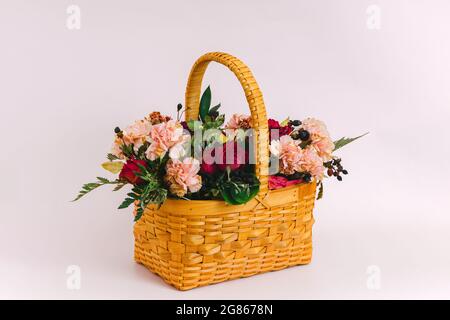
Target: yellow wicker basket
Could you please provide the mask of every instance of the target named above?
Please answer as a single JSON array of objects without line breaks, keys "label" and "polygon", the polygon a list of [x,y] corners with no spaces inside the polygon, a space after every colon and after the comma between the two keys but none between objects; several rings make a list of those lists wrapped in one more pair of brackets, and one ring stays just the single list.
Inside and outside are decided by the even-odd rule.
[{"label": "yellow wicker basket", "polygon": [[228,67],[238,78],[243,88],[250,108],[255,134],[256,173],[261,183],[260,191],[256,197],[244,205],[228,205],[224,201],[210,200],[183,200],[167,199],[159,209],[153,205],[147,207],[141,219],[134,226],[135,244],[135,260],[163,278],[168,283],[181,290],[186,290],[205,285],[281,269],[291,266],[310,263],[312,253],[312,226],[314,222],[312,214],[315,196],[315,183],[302,184],[276,190],[268,190],[268,126],[266,112],[261,92],[249,68],[237,58],[225,53],[216,52],[206,54],[199,58],[194,65],[189,76],[186,92],[186,119],[198,119],[199,101],[203,76],[209,63],[215,61]]}]

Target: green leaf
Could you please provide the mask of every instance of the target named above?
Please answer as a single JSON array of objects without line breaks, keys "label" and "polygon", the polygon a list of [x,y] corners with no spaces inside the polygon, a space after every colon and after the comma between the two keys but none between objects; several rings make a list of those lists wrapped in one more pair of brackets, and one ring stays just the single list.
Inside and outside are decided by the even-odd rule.
[{"label": "green leaf", "polygon": [[124,186],[128,184],[125,182],[120,182],[120,184],[119,182],[113,190],[114,191],[118,191],[124,187]]},{"label": "green leaf", "polygon": [[139,195],[135,193],[131,192],[127,194],[128,197],[134,199],[134,200],[138,200],[139,199]]},{"label": "green leaf", "polygon": [[324,191],[323,187],[323,183],[321,182],[318,183],[319,188],[317,198],[317,200],[320,200],[323,196],[323,191]]},{"label": "green leaf", "polygon": [[202,95],[200,102],[200,105],[199,116],[202,121],[205,122],[205,119],[208,114],[211,104],[211,91],[209,86],[208,86]]},{"label": "green leaf", "polygon": [[71,201],[73,202],[78,200],[82,197],[93,190],[103,185],[110,184],[117,184],[122,183],[122,182],[118,180],[110,181],[108,179],[101,177],[97,177],[98,181],[97,182],[87,183],[83,185],[76,198]]},{"label": "green leaf", "polygon": [[335,151],[352,142],[368,134],[369,132],[366,133],[361,135],[353,138],[350,138],[344,137],[334,142],[335,147],[334,151]]},{"label": "green leaf", "polygon": [[163,188],[155,188],[151,185],[147,185],[142,192],[137,198],[139,203],[134,221],[138,221],[142,216],[144,212],[146,207],[150,204],[156,204],[160,205],[164,202],[167,197],[167,190]]},{"label": "green leaf", "polygon": [[212,121],[212,117],[210,115],[206,115],[204,121],[206,124],[213,122]]},{"label": "green leaf", "polygon": [[137,208],[136,217],[135,215],[134,220],[135,222],[139,220],[142,216],[144,212],[144,209],[140,207]]},{"label": "green leaf", "polygon": [[224,123],[225,119],[225,115],[223,114],[219,115],[215,120],[216,126],[218,128]]},{"label": "green leaf", "polygon": [[150,143],[146,142],[140,147],[139,148],[137,152],[137,158],[140,159],[144,160],[146,159],[145,156],[145,152],[148,148],[149,144]]},{"label": "green leaf", "polygon": [[97,178],[100,182],[105,184],[111,182],[107,179],[102,177],[97,177]]},{"label": "green leaf", "polygon": [[234,205],[244,204],[251,200],[259,191],[259,182],[251,185],[247,183],[237,183],[230,180],[229,181],[225,181],[219,184],[218,188],[224,200],[228,203]]},{"label": "green leaf", "polygon": [[219,104],[211,108],[210,109],[208,113],[209,115],[213,115],[214,113],[218,111],[218,110],[221,106],[220,102]]},{"label": "green leaf", "polygon": [[110,161],[118,160],[120,159],[116,156],[110,153],[107,154],[107,159]]},{"label": "green leaf", "polygon": [[133,198],[126,198],[121,204],[118,208],[118,209],[122,209],[127,208],[132,204],[134,203],[135,199]]}]

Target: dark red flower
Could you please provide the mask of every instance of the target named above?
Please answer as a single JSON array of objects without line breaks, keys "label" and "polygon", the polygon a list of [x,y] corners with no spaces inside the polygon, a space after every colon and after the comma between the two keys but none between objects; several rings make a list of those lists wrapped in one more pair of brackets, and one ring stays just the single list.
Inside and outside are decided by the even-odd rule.
[{"label": "dark red flower", "polygon": [[136,175],[136,173],[140,173],[142,169],[138,166],[141,165],[145,167],[146,167],[146,162],[143,160],[133,159],[129,159],[124,165],[119,175],[119,179],[125,180],[126,181],[134,185],[140,184],[144,181]]},{"label": "dark red flower", "polygon": [[213,164],[202,163],[201,166],[200,171],[205,174],[214,174],[217,170],[218,169],[216,164],[213,163]]},{"label": "dark red flower", "polygon": [[208,147],[203,150],[203,155],[201,163],[200,170],[203,173],[208,174],[212,174],[216,172],[218,168],[217,167],[215,159],[215,148],[211,147]]},{"label": "dark red flower", "polygon": [[285,135],[289,135],[293,130],[293,127],[288,125],[286,126],[280,127],[279,131],[279,135],[280,137]]},{"label": "dark red flower", "polygon": [[269,176],[268,182],[269,188],[270,189],[272,190],[286,187],[288,179],[284,177],[278,176]]},{"label": "dark red flower", "polygon": [[273,119],[269,119],[268,122],[270,138],[271,141],[272,139],[272,131],[277,132],[274,130],[278,130],[278,134],[274,136],[274,139],[278,139],[280,137],[285,135],[289,135],[293,130],[293,129],[292,125],[281,126],[279,122]]},{"label": "dark red flower", "polygon": [[300,179],[288,180],[287,178],[280,176],[269,176],[268,185],[269,183],[269,189],[271,190],[278,189],[286,187],[297,184],[302,182],[304,181]]},{"label": "dark red flower", "polygon": [[273,119],[269,119],[268,122],[269,129],[279,129],[280,127],[280,126],[279,122]]}]

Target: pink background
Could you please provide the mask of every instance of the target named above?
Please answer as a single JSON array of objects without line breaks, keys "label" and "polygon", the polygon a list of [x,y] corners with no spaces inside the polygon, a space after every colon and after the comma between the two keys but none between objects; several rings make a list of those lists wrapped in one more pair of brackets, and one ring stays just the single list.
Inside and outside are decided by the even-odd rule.
[{"label": "pink background", "polygon": [[[0,0],[0,116],[2,127],[0,246],[0,298],[62,298],[230,299],[395,298],[450,298],[450,246],[449,165],[450,80],[449,1],[360,1],[236,1],[86,1]],[[125,192],[113,193],[105,187],[77,203],[69,203],[82,185],[99,175],[110,176],[99,167],[111,145],[115,125],[124,126],[156,109],[174,114],[177,103],[182,102],[187,75],[195,59],[206,51],[228,51],[251,66],[263,92],[269,115],[275,118],[314,116],[326,122],[334,138],[370,131],[370,135],[338,152],[350,173],[341,184],[335,180],[325,181],[325,198],[316,204],[315,215],[313,263],[309,265],[184,292],[174,290],[133,260],[132,211],[116,210]],[[214,101],[221,102],[227,113],[248,112],[244,97],[236,79],[221,66],[211,65],[205,81],[212,86]],[[81,7],[81,30],[68,30],[66,9],[71,3]],[[81,290],[68,290],[66,270],[70,264],[81,267]],[[377,4],[381,10],[380,30],[367,29],[367,6]],[[379,267],[381,286],[377,291],[368,287],[367,268],[372,265]]]}]

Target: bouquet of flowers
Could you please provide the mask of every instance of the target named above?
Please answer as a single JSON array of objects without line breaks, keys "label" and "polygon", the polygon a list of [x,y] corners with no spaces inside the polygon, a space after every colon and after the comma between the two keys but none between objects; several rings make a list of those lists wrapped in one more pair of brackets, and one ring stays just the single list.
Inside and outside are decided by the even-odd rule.
[{"label": "bouquet of flowers", "polygon": [[[198,120],[180,121],[184,112],[182,104],[177,105],[177,119],[155,112],[123,129],[118,127],[114,128],[115,136],[111,151],[107,156],[108,161],[102,164],[103,169],[119,176],[113,180],[97,176],[97,181],[85,184],[74,201],[79,199],[91,191],[103,185],[115,185],[113,190],[116,191],[127,185],[132,185],[131,190],[118,209],[128,208],[131,204],[136,204],[135,221],[139,220],[148,204],[161,204],[169,197],[190,200],[223,200],[232,205],[244,204],[253,198],[259,191],[259,181],[255,174],[255,166],[253,142],[254,136],[251,116],[235,114],[226,122],[225,115],[220,113],[220,104],[211,106],[211,91],[209,86],[201,96]],[[270,156],[269,189],[278,189],[301,183],[318,183],[318,200],[323,194],[323,180],[326,176],[335,178],[340,181],[349,172],[343,168],[341,159],[334,155],[335,151],[364,135],[353,138],[342,138],[333,142],[324,123],[314,118],[307,118],[301,121],[288,118],[280,122],[270,118],[268,124],[270,140]]]}]

